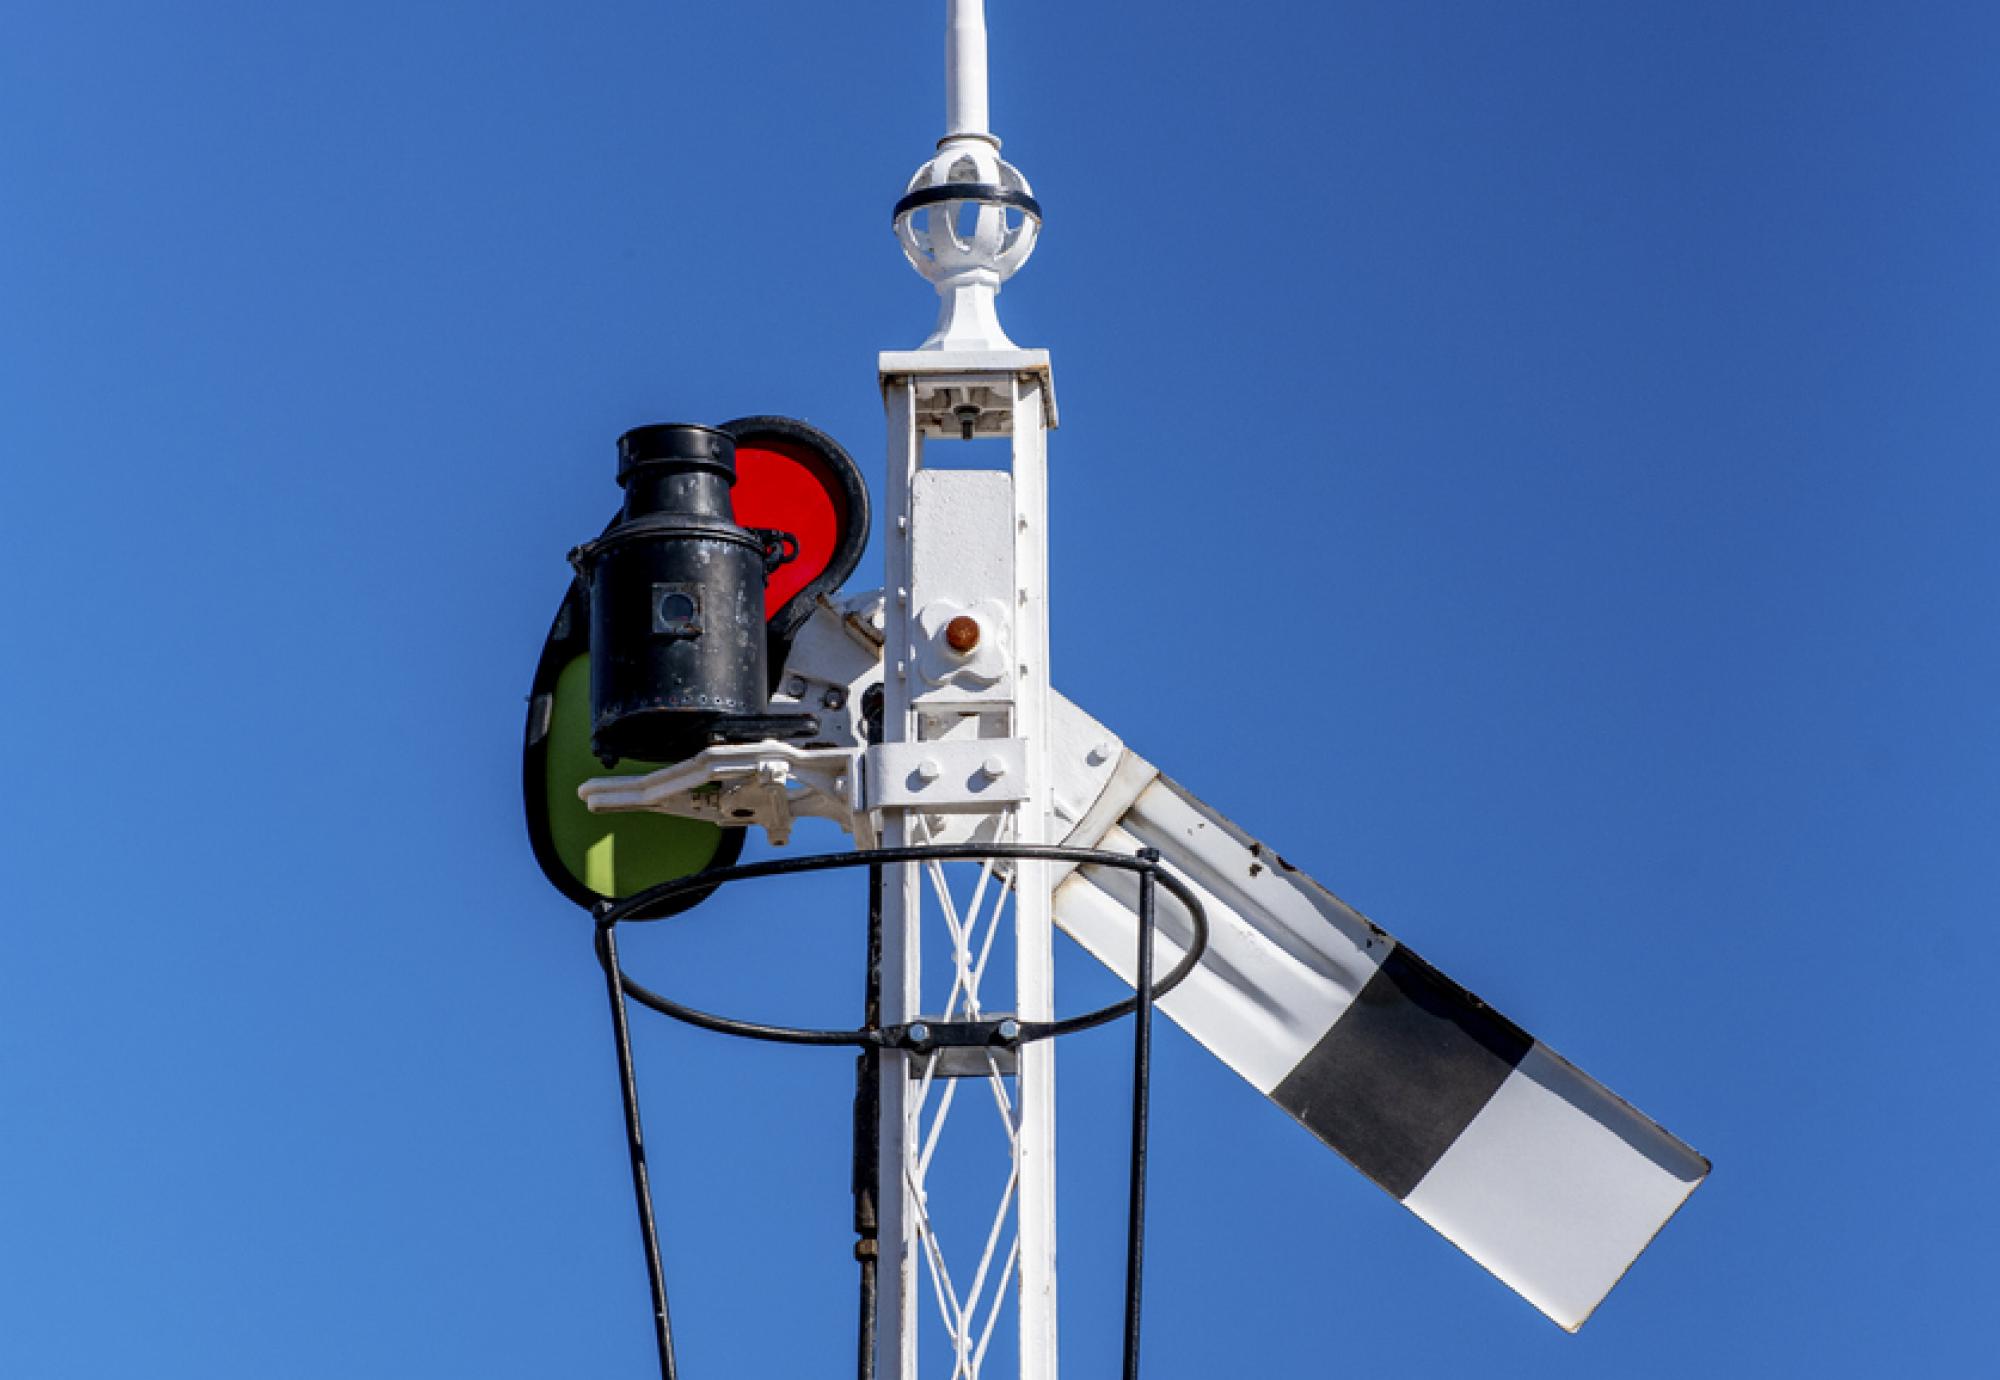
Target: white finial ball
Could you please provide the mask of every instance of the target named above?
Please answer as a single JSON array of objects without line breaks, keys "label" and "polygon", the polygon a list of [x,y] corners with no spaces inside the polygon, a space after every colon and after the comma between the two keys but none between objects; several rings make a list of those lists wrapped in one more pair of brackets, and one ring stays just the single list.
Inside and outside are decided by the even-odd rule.
[{"label": "white finial ball", "polygon": [[[960,136],[945,140],[938,154],[918,170],[908,185],[893,224],[906,257],[918,272],[942,289],[968,277],[989,278],[994,287],[1013,275],[1031,255],[1040,227],[1040,213],[1026,177],[1000,157],[992,141],[982,136]],[[967,196],[952,199],[943,193],[964,183]]]}]

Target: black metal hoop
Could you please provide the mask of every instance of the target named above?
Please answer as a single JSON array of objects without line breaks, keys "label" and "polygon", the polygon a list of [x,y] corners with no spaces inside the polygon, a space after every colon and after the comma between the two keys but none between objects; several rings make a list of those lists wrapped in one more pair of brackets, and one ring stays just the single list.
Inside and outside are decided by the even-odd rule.
[{"label": "black metal hoop", "polygon": [[[1048,845],[990,843],[912,846],[776,859],[710,870],[654,886],[629,897],[595,907],[598,961],[610,968],[616,948],[610,933],[620,923],[654,921],[679,912],[675,903],[688,891],[708,892],[732,882],[884,864],[927,861],[1044,860],[1110,867],[1152,877],[1188,909],[1194,936],[1184,956],[1151,989],[1149,1001],[1156,1002],[1179,986],[1200,962],[1207,946],[1208,926],[1205,910],[1192,890],[1154,858],[1097,850]],[[907,1049],[927,1053],[931,1041],[911,1039],[911,1024],[833,1030],[771,1025],[707,1012],[655,993],[620,970],[617,975],[622,992],[650,1009],[690,1025],[728,1035],[785,1044]],[[1017,1033],[1009,1038],[995,1033],[989,1043],[1004,1048],[1090,1029],[1135,1012],[1140,1001],[1135,996],[1077,1016],[1048,1021],[1016,1022]]]},{"label": "black metal hoop", "polygon": [[[651,1287],[661,1380],[678,1380],[662,1260],[647,1167],[625,999],[628,995],[664,1015],[721,1033],[780,1043],[858,1046],[864,1051],[857,1072],[860,1087],[869,1087],[883,1051],[892,1048],[927,1055],[939,1047],[934,1038],[949,1030],[966,1038],[941,1042],[1009,1048],[1091,1028],[1136,1012],[1122,1377],[1138,1380],[1150,1082],[1151,1025],[1154,1003],[1189,977],[1207,949],[1208,925],[1205,910],[1189,886],[1162,867],[1158,850],[1147,847],[1135,855],[1049,845],[991,843],[915,846],[802,856],[718,869],[662,884],[595,908],[595,950],[606,977],[612,1013],[633,1185]],[[737,881],[866,866],[871,871],[871,966],[878,954],[881,867],[885,864],[932,861],[981,861],[1005,859],[1073,862],[1133,872],[1140,878],[1135,996],[1081,1015],[1043,1022],[967,1022],[926,1031],[922,1021],[887,1027],[875,1024],[876,979],[871,968],[870,1025],[848,1032],[765,1025],[707,1013],[660,996],[629,980],[619,963],[615,931],[618,924],[662,919],[685,908],[684,895]],[[874,1380],[874,1167],[860,1164],[865,1148],[857,1135],[857,1230],[863,1230],[859,1201],[865,1174],[870,1202],[865,1233],[855,1253],[863,1268],[858,1369],[859,1380]],[[1156,886],[1163,886],[1187,907],[1194,931],[1184,957],[1157,984],[1152,980]]]},{"label": "black metal hoop", "polygon": [[1032,194],[991,183],[945,183],[911,191],[898,200],[892,211],[892,222],[917,209],[948,202],[972,202],[1018,209],[1032,216],[1039,223],[1043,218],[1041,204]]}]

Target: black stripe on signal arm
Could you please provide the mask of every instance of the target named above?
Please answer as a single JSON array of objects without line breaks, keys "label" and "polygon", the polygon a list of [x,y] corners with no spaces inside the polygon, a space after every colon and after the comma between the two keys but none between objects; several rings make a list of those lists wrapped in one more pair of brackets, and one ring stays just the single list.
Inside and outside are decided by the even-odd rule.
[{"label": "black stripe on signal arm", "polygon": [[1392,1195],[1406,1198],[1491,1098],[1534,1043],[1528,1035],[1399,944],[1343,1014],[1272,1093],[1273,1100]]}]

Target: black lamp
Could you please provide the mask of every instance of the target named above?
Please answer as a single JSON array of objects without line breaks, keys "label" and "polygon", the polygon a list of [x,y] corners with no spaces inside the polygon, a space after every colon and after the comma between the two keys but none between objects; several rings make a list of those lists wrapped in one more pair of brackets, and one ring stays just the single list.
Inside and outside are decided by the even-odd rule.
[{"label": "black lamp", "polygon": [[601,537],[572,551],[571,560],[589,591],[592,751],[609,766],[624,757],[666,763],[686,758],[711,743],[811,734],[818,728],[811,715],[769,715],[765,602],[766,577],[798,551],[790,533],[740,527],[732,515],[730,492],[736,478],[734,438],[722,430],[691,424],[661,424],[631,429],[619,439],[618,480],[625,494],[621,515]]}]

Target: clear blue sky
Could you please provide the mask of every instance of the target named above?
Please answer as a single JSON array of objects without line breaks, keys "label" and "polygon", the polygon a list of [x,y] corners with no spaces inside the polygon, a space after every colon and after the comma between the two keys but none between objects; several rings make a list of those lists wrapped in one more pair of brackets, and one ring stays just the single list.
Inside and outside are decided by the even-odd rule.
[{"label": "clear blue sky", "polygon": [[[1166,769],[1713,1158],[1716,1172],[1579,1337],[1566,1338],[1177,1034],[1162,1036],[1146,1337],[1152,1378],[1400,1373],[1554,1377],[1972,1374],[1988,1364],[1995,1207],[1992,1017],[2000,600],[2000,11],[1987,4],[1298,4],[1166,7],[992,0],[995,124],[1050,212],[1041,250],[1001,300],[1014,338],[1053,349],[1064,421],[1053,446],[1056,681]],[[11,608],[0,694],[0,1373],[10,1377],[645,1376],[651,1353],[602,998],[582,916],[541,882],[518,821],[521,700],[574,544],[609,512],[614,437],[633,423],[789,412],[840,436],[879,485],[883,431],[873,353],[921,340],[934,302],[891,243],[887,209],[941,128],[941,3],[131,4],[17,6],[0,27],[0,559]],[[688,1376],[849,1374],[845,1058],[732,1043],[648,1021],[638,1039]],[[749,1015],[839,1020],[853,1009],[858,898],[834,885],[717,901],[630,955],[662,984]],[[1104,1035],[1065,1064],[1062,1111],[1068,1373],[1104,1376],[1115,1352],[1123,1037]],[[1104,990],[1076,959],[1064,1000]]]}]

